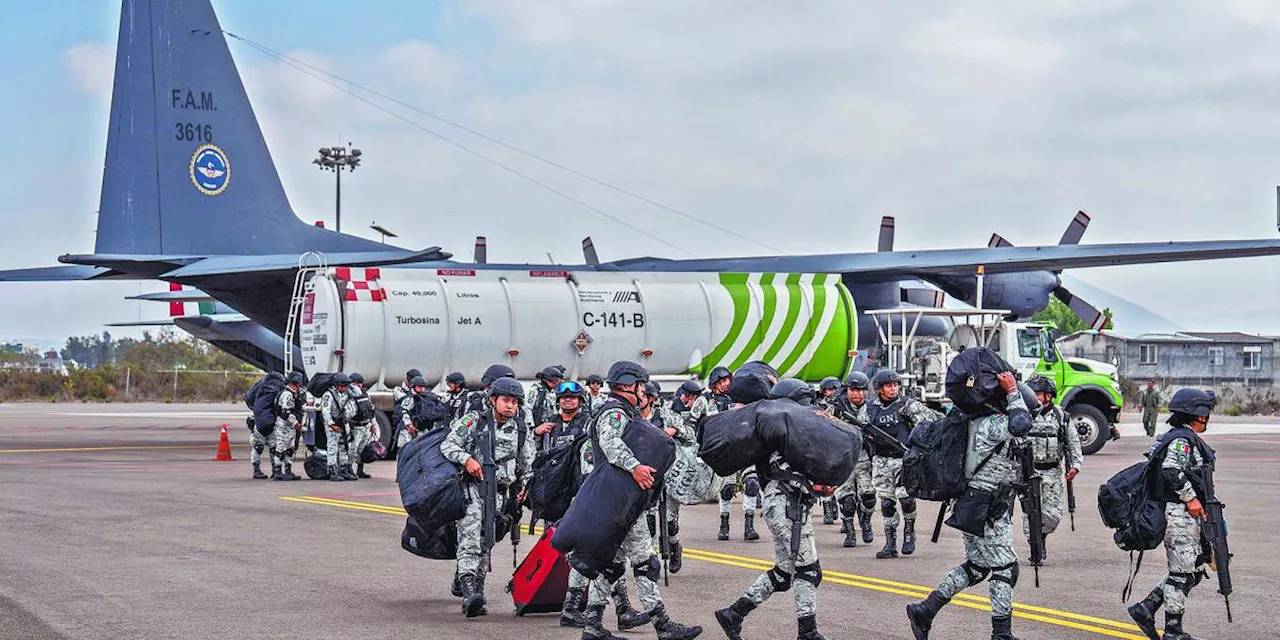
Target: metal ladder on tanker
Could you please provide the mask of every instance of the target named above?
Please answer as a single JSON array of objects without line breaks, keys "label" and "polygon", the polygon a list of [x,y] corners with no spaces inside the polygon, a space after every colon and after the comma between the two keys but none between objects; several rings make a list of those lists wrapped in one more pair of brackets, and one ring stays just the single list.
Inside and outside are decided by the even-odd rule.
[{"label": "metal ladder on tanker", "polygon": [[[298,319],[300,311],[307,295],[311,290],[311,275],[328,268],[327,259],[323,253],[312,251],[308,251],[300,256],[298,260],[298,266],[289,306],[285,336],[284,370],[286,374],[295,370],[293,361],[294,347],[297,339]],[[316,261],[314,265],[308,266],[312,260]]]}]

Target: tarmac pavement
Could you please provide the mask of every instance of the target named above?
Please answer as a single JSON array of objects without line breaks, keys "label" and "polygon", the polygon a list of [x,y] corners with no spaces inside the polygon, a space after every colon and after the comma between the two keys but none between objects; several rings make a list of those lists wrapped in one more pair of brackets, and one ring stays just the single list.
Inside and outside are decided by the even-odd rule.
[{"label": "tarmac pavement", "polygon": [[[0,412],[0,638],[520,638],[528,640],[577,638],[578,630],[559,628],[555,614],[515,618],[503,587],[512,563],[512,545],[502,540],[494,550],[488,616],[464,621],[457,599],[449,595],[453,562],[423,560],[398,548],[403,520],[391,462],[366,467],[376,478],[353,483],[251,481],[243,408],[233,405],[71,405],[9,404]],[[1207,440],[1219,452],[1218,488],[1227,508],[1234,561],[1233,624],[1227,624],[1215,576],[1201,583],[1190,597],[1185,627],[1199,638],[1261,639],[1279,637],[1270,615],[1280,606],[1280,552],[1274,533],[1280,526],[1280,419],[1223,418],[1212,423]],[[1097,484],[1137,460],[1148,444],[1136,416],[1125,415],[1124,438],[1087,459],[1077,484],[1076,532],[1067,519],[1049,539],[1049,560],[1035,589],[1032,568],[1024,565],[1015,594],[1015,633],[1026,640],[1142,637],[1126,617],[1119,595],[1129,568],[1129,556],[1116,549],[1094,508]],[[837,526],[817,525],[824,579],[819,592],[819,629],[829,638],[911,639],[902,608],[921,597],[964,557],[959,532],[944,527],[939,545],[927,542],[938,505],[922,502],[919,548],[915,556],[876,561],[877,543],[843,550]],[[710,504],[682,509],[681,537],[686,547],[685,567],[662,591],[673,619],[705,626],[704,638],[723,638],[711,612],[730,603],[772,562],[767,530],[754,544],[741,541],[741,512],[735,504],[731,542],[716,542],[717,508]],[[956,599],[935,622],[933,639],[978,639],[990,636],[985,583]],[[794,637],[792,593],[780,593],[747,618],[747,638]],[[1163,552],[1149,552],[1134,589],[1139,599],[1162,576]],[[220,426],[227,423],[236,461],[213,462]],[[621,634],[635,638],[653,637],[651,627]],[[526,535],[520,554],[533,545]]]}]

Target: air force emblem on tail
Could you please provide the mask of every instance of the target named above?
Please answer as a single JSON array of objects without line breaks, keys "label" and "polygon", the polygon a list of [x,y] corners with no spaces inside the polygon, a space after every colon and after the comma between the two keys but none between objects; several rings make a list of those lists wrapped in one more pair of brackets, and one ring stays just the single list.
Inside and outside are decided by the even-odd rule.
[{"label": "air force emblem on tail", "polygon": [[230,167],[228,158],[222,149],[215,145],[206,144],[197,148],[193,154],[190,166],[190,177],[197,190],[207,196],[216,196],[223,192],[228,186],[230,177]]}]

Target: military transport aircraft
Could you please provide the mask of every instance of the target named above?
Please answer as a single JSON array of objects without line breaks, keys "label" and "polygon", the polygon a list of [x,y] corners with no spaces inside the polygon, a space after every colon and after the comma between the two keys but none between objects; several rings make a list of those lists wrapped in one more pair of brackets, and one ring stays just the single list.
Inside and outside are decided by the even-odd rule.
[{"label": "military transport aircraft", "polygon": [[[278,369],[297,358],[283,358],[291,312],[297,305],[295,282],[301,255],[316,252],[329,267],[378,267],[442,277],[491,272],[635,281],[655,277],[707,286],[721,283],[723,274],[742,274],[759,289],[759,274],[779,283],[806,275],[835,285],[863,325],[862,311],[908,305],[939,306],[937,291],[912,284],[927,282],[962,301],[1010,311],[1013,317],[1028,318],[1057,296],[1094,327],[1102,321],[1099,311],[1064,290],[1058,275],[1063,269],[1146,263],[1280,255],[1280,239],[1079,245],[1089,218],[1082,213],[1074,219],[1058,245],[1014,247],[996,236],[988,248],[893,251],[893,220],[884,220],[877,252],[691,259],[640,257],[601,263],[590,246],[581,265],[489,264],[478,251],[477,262],[463,263],[439,247],[403,249],[305,224],[290,206],[210,1],[125,0],[122,7],[96,242],[93,253],[61,255],[61,266],[0,271],[0,282],[124,279],[157,280],[193,288],[154,294],[143,298],[171,302],[217,302],[215,312],[178,317],[178,325],[260,367]],[[491,338],[506,355],[508,335]],[[876,332],[863,330],[857,343],[874,338]],[[985,269],[981,300],[976,272]],[[291,335],[290,355],[295,355],[299,339]],[[923,333],[946,331],[944,327],[920,327]],[[762,353],[768,344],[755,340]]]}]

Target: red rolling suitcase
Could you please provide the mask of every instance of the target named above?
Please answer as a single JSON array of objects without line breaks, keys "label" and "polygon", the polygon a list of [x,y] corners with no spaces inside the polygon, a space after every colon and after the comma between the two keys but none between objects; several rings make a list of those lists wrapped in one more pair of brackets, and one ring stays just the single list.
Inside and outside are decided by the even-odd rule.
[{"label": "red rolling suitcase", "polygon": [[552,548],[550,541],[555,529],[548,526],[532,549],[516,570],[511,581],[508,585],[508,590],[512,595],[517,616],[529,614],[558,612],[562,610],[568,587],[569,566],[562,554]]}]

